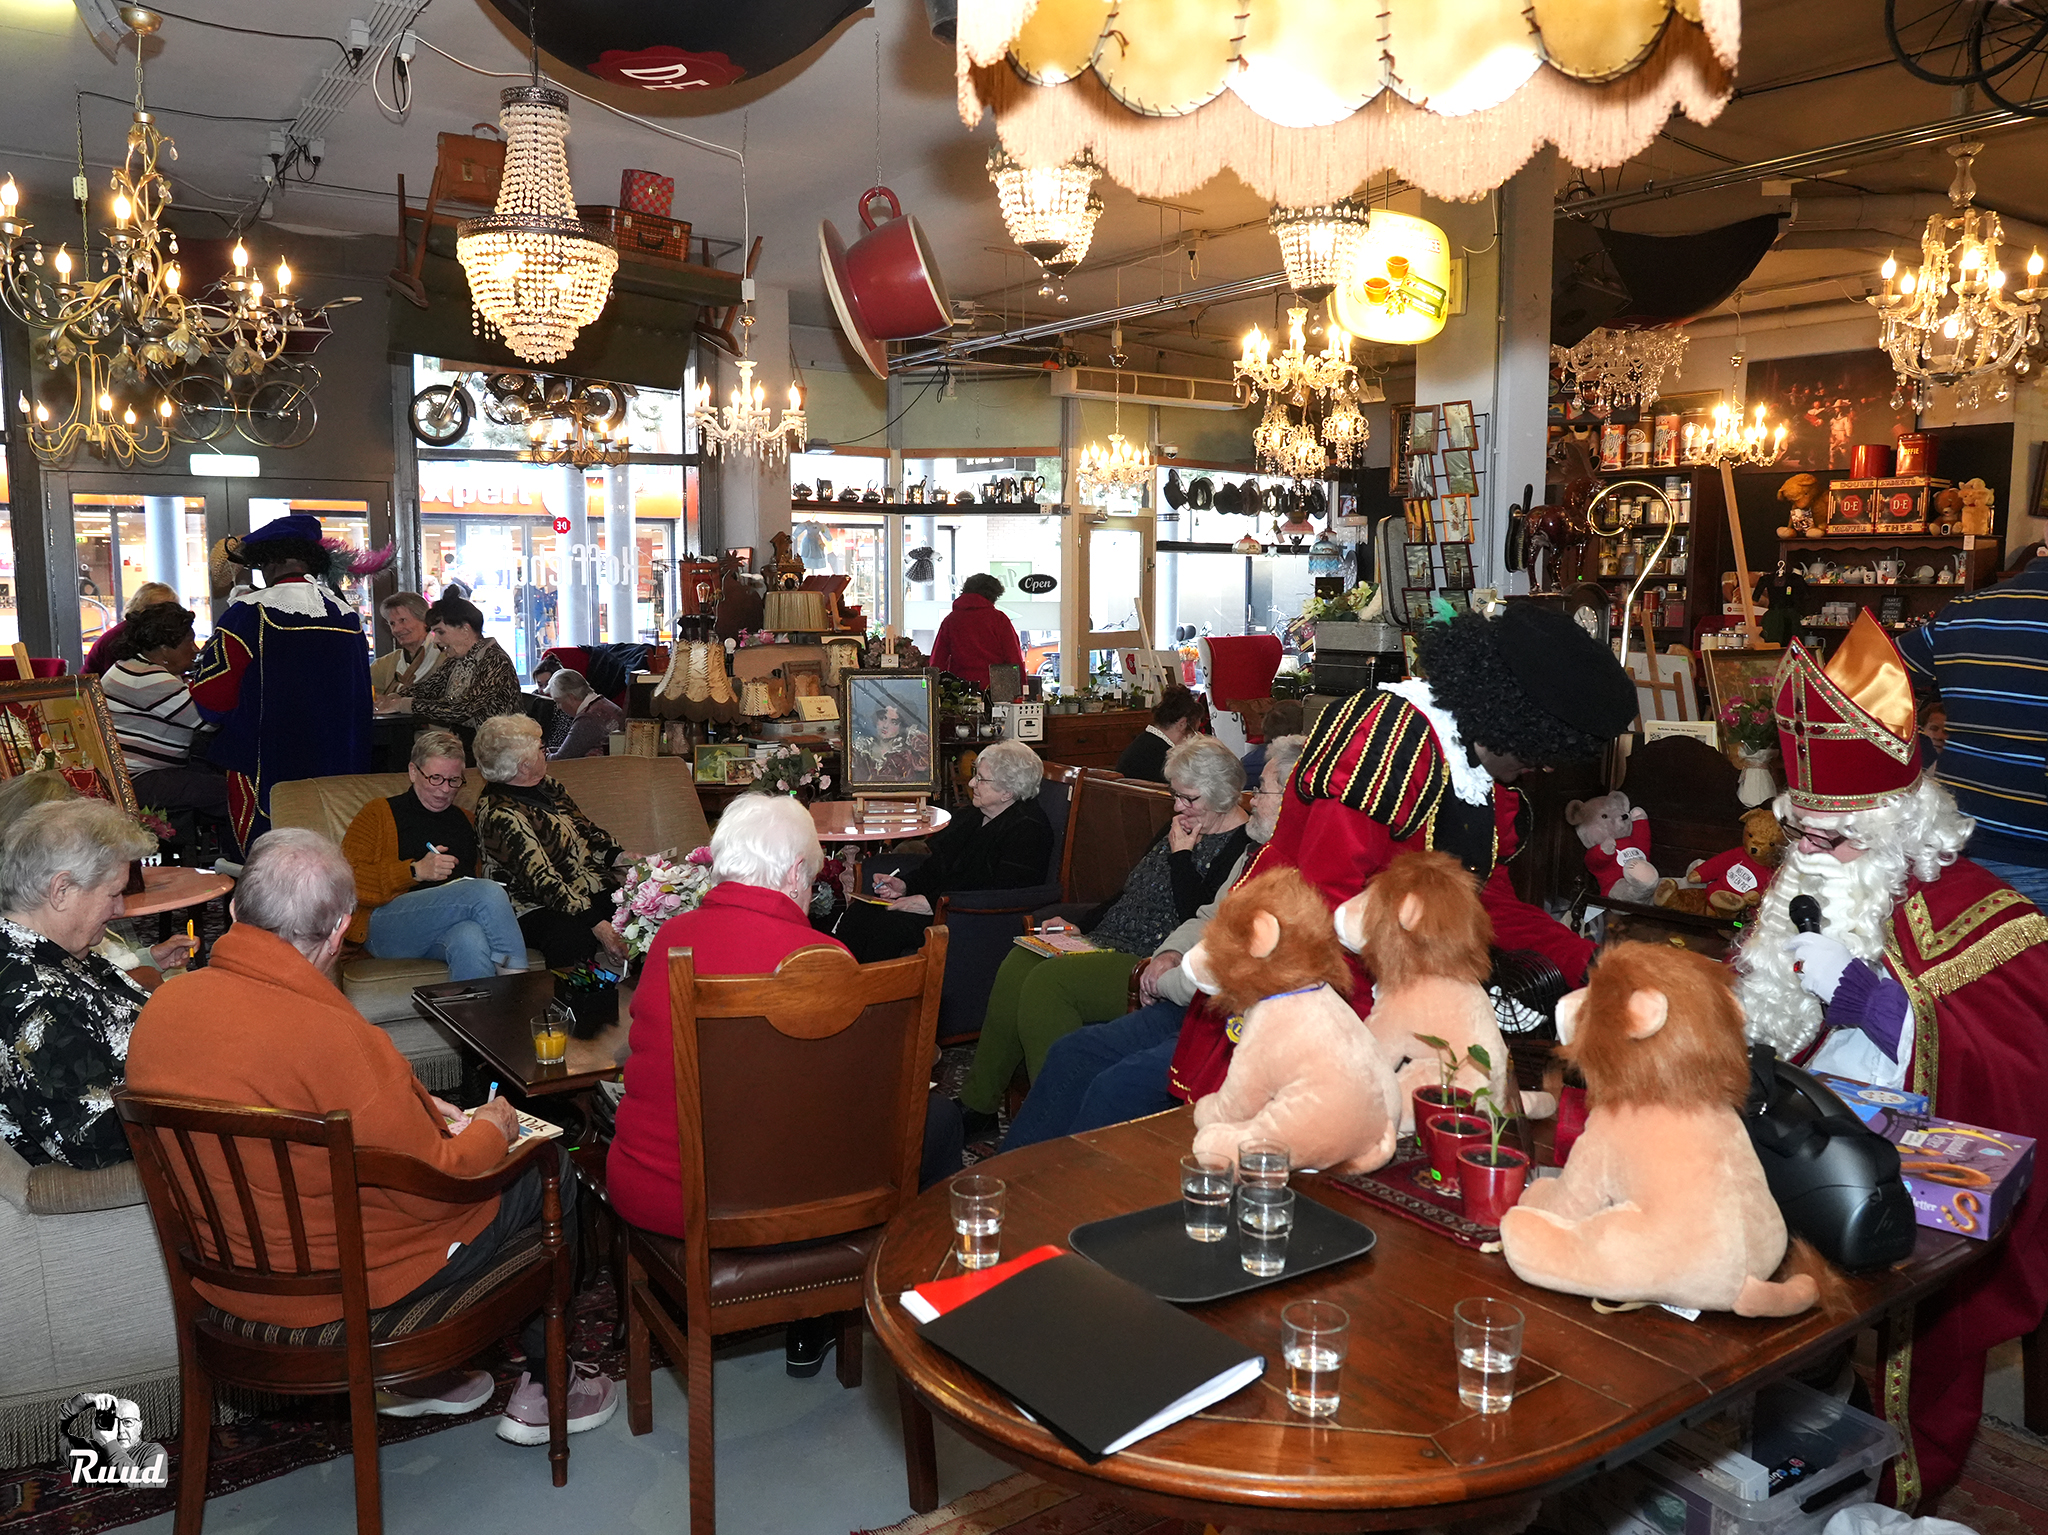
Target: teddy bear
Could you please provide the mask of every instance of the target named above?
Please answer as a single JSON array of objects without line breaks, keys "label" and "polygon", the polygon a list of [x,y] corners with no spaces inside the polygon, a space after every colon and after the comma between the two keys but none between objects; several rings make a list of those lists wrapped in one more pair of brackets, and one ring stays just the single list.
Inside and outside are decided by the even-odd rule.
[{"label": "teddy bear", "polygon": [[1688,870],[1683,883],[1668,879],[1661,881],[1652,900],[1656,906],[1702,914],[1730,916],[1761,904],[1763,893],[1781,859],[1785,842],[1784,829],[1770,805],[1762,805],[1743,813],[1744,844],[1705,860],[1695,860]]},{"label": "teddy bear", "polygon": [[1559,1053],[1586,1081],[1587,1121],[1559,1177],[1532,1181],[1500,1226],[1504,1257],[1517,1276],[1529,1283],[1568,1294],[1756,1316],[1791,1316],[1824,1301],[1833,1309],[1843,1293],[1840,1278],[1804,1243],[1792,1243],[1740,1114],[1750,1083],[1742,1014],[1725,967],[1701,955],[1670,946],[1623,942],[1609,947],[1593,965],[1587,987],[1566,997],[1558,1007]]},{"label": "teddy bear", "polygon": [[1188,976],[1227,1011],[1236,1045],[1223,1086],[1194,1103],[1194,1152],[1232,1159],[1242,1141],[1269,1138],[1289,1147],[1293,1166],[1359,1173],[1378,1169],[1393,1157],[1400,1126],[1394,1071],[1375,1038],[1344,999],[1352,978],[1327,905],[1299,872],[1288,867],[1239,884],[1224,899],[1200,941],[1182,961]]},{"label": "teddy bear", "polygon": [[[1442,1040],[1461,1062],[1449,1085],[1470,1090],[1488,1089],[1496,1103],[1509,1104],[1509,1055],[1499,1029],[1492,998],[1483,986],[1491,971],[1492,924],[1480,900],[1478,880],[1451,855],[1432,851],[1400,854],[1359,893],[1339,907],[1336,917],[1337,938],[1362,958],[1374,977],[1374,1003],[1365,1023],[1395,1069],[1403,1133],[1414,1131],[1413,1093],[1420,1088],[1442,1085],[1442,1051],[1421,1041],[1423,1035]],[[1525,1096],[1523,1111],[1541,1119],[1555,1106],[1547,1094]],[[1483,1068],[1468,1058],[1473,1045],[1481,1046],[1491,1066]]]},{"label": "teddy bear", "polygon": [[1644,810],[1631,807],[1625,794],[1617,791],[1590,799],[1570,801],[1566,807],[1566,821],[1575,828],[1586,851],[1586,864],[1604,897],[1648,903],[1659,885],[1660,875],[1648,859],[1650,835]]},{"label": "teddy bear", "polygon": [[1995,506],[1995,492],[1979,477],[1961,483],[1955,490],[1960,497],[1957,532],[1968,535],[1984,536],[1991,533]]},{"label": "teddy bear", "polygon": [[1790,477],[1780,485],[1776,497],[1791,507],[1787,525],[1777,528],[1777,536],[1782,539],[1821,536],[1815,524],[1812,508],[1822,495],[1823,488],[1815,475],[1802,473]]}]

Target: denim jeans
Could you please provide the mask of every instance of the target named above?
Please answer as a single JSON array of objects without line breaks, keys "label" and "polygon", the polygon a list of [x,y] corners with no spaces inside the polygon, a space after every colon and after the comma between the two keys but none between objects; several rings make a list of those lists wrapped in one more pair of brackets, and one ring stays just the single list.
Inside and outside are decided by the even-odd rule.
[{"label": "denim jeans", "polygon": [[2048,911],[2048,868],[1987,860],[1979,858],[1974,860],[1985,870],[2013,887],[2043,909]]},{"label": "denim jeans", "polygon": [[527,947],[505,889],[494,881],[468,878],[406,893],[371,912],[368,949],[373,957],[399,959],[442,958],[455,981],[492,977],[499,962],[524,966]]},{"label": "denim jeans", "polygon": [[1168,1074],[1186,1009],[1182,1004],[1161,1000],[1111,1022],[1083,1027],[1054,1042],[1001,1148],[1005,1151],[1065,1135],[1100,1128],[1171,1108],[1175,1102],[1167,1086]]}]

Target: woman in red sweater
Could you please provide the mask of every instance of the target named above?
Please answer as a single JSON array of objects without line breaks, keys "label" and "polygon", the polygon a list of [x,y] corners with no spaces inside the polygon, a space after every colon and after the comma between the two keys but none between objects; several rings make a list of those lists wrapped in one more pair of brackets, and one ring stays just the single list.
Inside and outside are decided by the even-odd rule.
[{"label": "woman in red sweater", "polygon": [[[671,949],[694,949],[696,973],[711,976],[770,975],[792,952],[815,945],[846,946],[811,926],[806,913],[823,855],[809,811],[788,795],[752,794],[737,799],[723,814],[710,842],[714,883],[697,909],[670,918],[654,937],[631,1007],[630,1054],[624,1064],[624,1088],[607,1161],[607,1196],[618,1216],[643,1229],[678,1237],[685,1235],[669,990],[666,979]],[[957,1107],[939,1098],[928,1110],[922,1182],[927,1184],[960,1168],[962,1136]],[[826,1318],[791,1326],[786,1364],[793,1375],[815,1375],[833,1334]]]},{"label": "woman in red sweater", "polygon": [[992,664],[1023,664],[1021,644],[1011,620],[994,605],[1005,594],[1005,585],[990,574],[979,573],[966,578],[948,617],[941,623],[931,650],[931,665],[985,690],[990,685],[989,669]]}]

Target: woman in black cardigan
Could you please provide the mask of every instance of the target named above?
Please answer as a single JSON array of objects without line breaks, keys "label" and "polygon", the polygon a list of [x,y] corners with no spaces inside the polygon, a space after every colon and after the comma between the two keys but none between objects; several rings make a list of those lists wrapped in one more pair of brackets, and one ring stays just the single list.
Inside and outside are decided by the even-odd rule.
[{"label": "woman in black cardigan", "polygon": [[921,864],[898,875],[876,875],[872,893],[889,904],[856,899],[839,921],[837,935],[863,964],[915,953],[931,920],[933,897],[955,890],[1020,889],[1047,883],[1054,836],[1050,822],[1036,800],[1043,777],[1043,763],[1029,747],[1017,742],[1001,742],[981,752],[970,787],[973,809],[959,811],[949,825],[928,839],[929,854]]}]

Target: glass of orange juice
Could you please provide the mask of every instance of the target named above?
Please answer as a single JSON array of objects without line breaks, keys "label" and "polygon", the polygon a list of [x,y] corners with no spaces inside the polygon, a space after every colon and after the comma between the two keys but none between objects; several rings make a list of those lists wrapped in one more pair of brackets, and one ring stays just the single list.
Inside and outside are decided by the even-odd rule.
[{"label": "glass of orange juice", "polygon": [[559,1063],[564,1060],[569,1036],[567,1018],[560,1016],[552,1008],[530,1019],[535,1061],[542,1065]]}]

